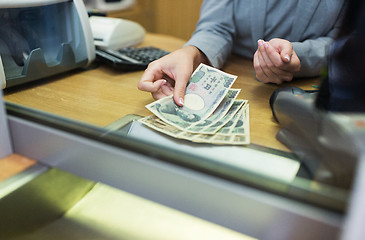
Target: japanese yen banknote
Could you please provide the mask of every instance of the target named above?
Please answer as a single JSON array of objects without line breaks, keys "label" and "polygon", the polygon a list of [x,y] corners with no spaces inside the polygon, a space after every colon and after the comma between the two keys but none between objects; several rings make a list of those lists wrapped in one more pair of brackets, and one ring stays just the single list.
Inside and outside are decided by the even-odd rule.
[{"label": "japanese yen banknote", "polygon": [[177,106],[171,96],[167,97],[154,102],[146,106],[150,111],[164,121],[180,129],[184,130],[191,126],[202,122],[210,116],[219,105],[226,95],[237,77],[201,63],[193,73],[187,86],[184,98],[184,107]]},{"label": "japanese yen banknote", "polygon": [[[172,96],[161,99],[145,106],[155,115],[139,120],[144,124],[156,130],[171,136],[197,142],[205,142],[221,144],[249,144],[249,124],[248,101],[236,99],[241,90],[231,88],[237,77],[217,69],[204,64],[200,64],[193,73],[187,85],[185,94],[183,107],[178,106],[174,101]],[[232,134],[235,130],[239,134]],[[234,143],[232,139],[238,140]]]}]

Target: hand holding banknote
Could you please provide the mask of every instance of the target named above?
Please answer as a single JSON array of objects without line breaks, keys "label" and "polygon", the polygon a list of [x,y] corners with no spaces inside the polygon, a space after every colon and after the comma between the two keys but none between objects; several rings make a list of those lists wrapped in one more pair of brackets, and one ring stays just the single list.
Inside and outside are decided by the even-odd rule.
[{"label": "hand holding banknote", "polygon": [[224,99],[237,77],[206,65],[204,64],[200,64],[191,76],[185,92],[185,105],[183,106],[176,105],[171,96],[160,99],[146,106],[154,114],[164,121],[176,127],[184,130],[193,125],[200,123],[209,117],[218,107]]},{"label": "hand holding banknote", "polygon": [[237,77],[235,76],[204,64],[200,64],[191,75],[186,87],[184,107],[177,105],[174,101],[172,95],[158,100],[145,106],[155,115],[140,119],[139,121],[149,127],[155,130],[175,138],[185,139],[193,142],[219,144],[240,145],[248,145],[250,141],[249,132],[249,110],[247,100],[236,99],[241,90],[231,88]]},{"label": "hand holding banknote", "polygon": [[175,103],[180,106],[183,106],[184,102],[184,97],[186,86],[194,70],[201,62],[208,63],[208,61],[204,54],[202,53],[196,48],[192,46],[187,46],[162,57],[162,58],[151,63],[145,71],[138,84],[138,88],[141,90],[151,92],[153,98],[157,100],[173,94]]}]

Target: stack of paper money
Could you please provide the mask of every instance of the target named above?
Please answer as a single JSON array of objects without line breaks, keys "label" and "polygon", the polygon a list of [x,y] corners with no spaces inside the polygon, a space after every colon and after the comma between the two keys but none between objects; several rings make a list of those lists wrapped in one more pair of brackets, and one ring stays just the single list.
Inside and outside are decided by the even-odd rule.
[{"label": "stack of paper money", "polygon": [[201,63],[191,77],[186,89],[183,107],[178,106],[174,101],[172,96],[167,97],[156,101],[146,106],[154,115],[143,118],[138,121],[153,129],[170,136],[195,142],[205,143],[235,145],[244,145],[250,143],[249,120],[249,105],[247,100],[236,99],[241,89],[230,89],[237,77]]}]

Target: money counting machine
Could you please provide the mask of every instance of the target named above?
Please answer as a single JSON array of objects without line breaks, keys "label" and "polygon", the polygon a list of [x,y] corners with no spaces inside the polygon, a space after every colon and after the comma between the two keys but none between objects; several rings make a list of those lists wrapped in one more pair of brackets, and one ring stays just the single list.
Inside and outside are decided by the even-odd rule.
[{"label": "money counting machine", "polygon": [[0,81],[2,89],[39,79],[56,74],[87,65],[95,58],[95,53],[92,35],[87,13],[82,0],[31,0],[27,1],[11,0],[0,1]]}]

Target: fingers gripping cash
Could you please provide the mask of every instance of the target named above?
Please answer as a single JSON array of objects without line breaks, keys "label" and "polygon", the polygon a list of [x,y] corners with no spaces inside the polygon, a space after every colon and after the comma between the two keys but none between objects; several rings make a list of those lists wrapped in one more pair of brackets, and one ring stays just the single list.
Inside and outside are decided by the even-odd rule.
[{"label": "fingers gripping cash", "polygon": [[201,63],[193,73],[186,88],[184,106],[178,106],[175,102],[172,95],[158,100],[146,106],[154,115],[143,118],[138,121],[153,129],[173,137],[201,143],[223,144],[236,145],[245,145],[250,143],[249,128],[249,108],[248,101],[236,99],[241,89],[230,89],[237,77]]}]

